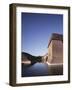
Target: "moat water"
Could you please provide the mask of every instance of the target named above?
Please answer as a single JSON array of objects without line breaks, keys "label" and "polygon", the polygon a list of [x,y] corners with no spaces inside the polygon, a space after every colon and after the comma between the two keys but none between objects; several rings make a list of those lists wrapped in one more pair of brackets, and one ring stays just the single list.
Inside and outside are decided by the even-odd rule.
[{"label": "moat water", "polygon": [[23,77],[27,77],[38,76],[42,76],[55,75],[63,75],[63,66],[62,65],[58,66],[49,66],[48,64],[44,63],[36,63],[32,65],[28,65],[22,64],[22,69],[21,76]]}]

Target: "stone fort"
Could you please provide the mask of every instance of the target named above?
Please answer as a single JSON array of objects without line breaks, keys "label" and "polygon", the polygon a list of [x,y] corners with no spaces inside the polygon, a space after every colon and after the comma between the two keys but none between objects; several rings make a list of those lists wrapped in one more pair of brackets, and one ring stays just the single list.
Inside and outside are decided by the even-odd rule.
[{"label": "stone fort", "polygon": [[62,64],[63,62],[63,35],[61,34],[53,33],[49,41],[48,46],[48,53],[45,53],[47,54],[42,57],[43,58],[43,62],[47,62],[51,64]]}]

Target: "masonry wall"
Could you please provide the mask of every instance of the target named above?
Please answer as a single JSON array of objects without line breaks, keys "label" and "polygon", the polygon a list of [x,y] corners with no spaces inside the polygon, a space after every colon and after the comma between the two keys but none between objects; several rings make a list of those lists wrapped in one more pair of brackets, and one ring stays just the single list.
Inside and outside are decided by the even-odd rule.
[{"label": "masonry wall", "polygon": [[52,40],[52,54],[53,52],[52,56],[53,58],[52,63],[63,63],[63,42],[60,40]]},{"label": "masonry wall", "polygon": [[48,62],[51,63],[63,63],[63,42],[60,40],[52,40],[48,48]]},{"label": "masonry wall", "polygon": [[52,54],[52,42],[51,42],[48,48],[48,62],[51,63],[52,61],[52,57],[53,59]]},{"label": "masonry wall", "polygon": [[48,53],[45,54],[47,55],[42,56],[42,62],[45,63],[48,61]]}]

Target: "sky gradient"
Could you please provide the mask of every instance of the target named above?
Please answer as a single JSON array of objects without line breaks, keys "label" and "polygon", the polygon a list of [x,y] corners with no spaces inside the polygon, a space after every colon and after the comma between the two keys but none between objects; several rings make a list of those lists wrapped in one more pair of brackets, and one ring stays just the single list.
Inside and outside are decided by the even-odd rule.
[{"label": "sky gradient", "polygon": [[21,33],[21,50],[22,52],[26,52],[33,55],[38,56],[40,55],[41,56],[47,53],[48,52],[47,45],[48,47],[48,43],[52,34],[52,33],[56,33],[63,34],[63,15],[53,14],[46,14],[32,13],[22,13],[21,16],[21,26],[22,24],[21,28],[22,32]]}]

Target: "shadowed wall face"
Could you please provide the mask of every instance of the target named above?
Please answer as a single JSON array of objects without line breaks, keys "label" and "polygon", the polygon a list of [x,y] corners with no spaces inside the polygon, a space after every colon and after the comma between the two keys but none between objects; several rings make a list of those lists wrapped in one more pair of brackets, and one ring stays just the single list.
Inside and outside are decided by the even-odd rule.
[{"label": "shadowed wall face", "polygon": [[51,63],[52,61],[52,43],[54,42],[51,42],[48,48],[48,62]]}]

